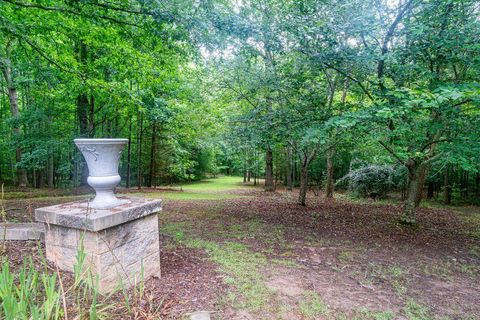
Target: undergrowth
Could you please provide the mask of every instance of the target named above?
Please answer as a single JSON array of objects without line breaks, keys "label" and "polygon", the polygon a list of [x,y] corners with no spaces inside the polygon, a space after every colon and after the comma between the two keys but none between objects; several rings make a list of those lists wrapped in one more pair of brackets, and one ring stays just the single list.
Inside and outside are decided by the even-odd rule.
[{"label": "undergrowth", "polygon": [[[141,305],[144,293],[143,276],[143,266],[139,281],[135,281],[133,290],[126,290],[121,281],[119,281],[117,288],[110,293],[105,295],[100,294],[98,276],[93,274],[87,264],[85,251],[83,245],[79,245],[73,270],[73,274],[63,273],[56,267],[52,269],[45,260],[42,250],[38,247],[38,253],[41,258],[40,264],[36,267],[31,258],[25,259],[19,270],[12,270],[9,262],[4,257],[0,259],[0,320],[33,319],[31,320],[87,319],[94,320],[111,319],[118,315],[123,320],[126,316],[137,319],[139,314],[146,315]],[[147,310],[148,317],[158,317],[157,310]]]}]

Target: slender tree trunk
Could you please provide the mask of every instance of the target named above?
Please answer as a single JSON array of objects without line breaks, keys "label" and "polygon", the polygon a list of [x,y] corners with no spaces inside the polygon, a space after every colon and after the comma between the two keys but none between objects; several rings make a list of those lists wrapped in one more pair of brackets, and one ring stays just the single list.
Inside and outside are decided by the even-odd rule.
[{"label": "slender tree trunk", "polygon": [[142,187],[143,174],[142,165],[142,153],[143,133],[143,117],[142,113],[138,112],[139,120],[139,125],[137,144],[137,188],[140,190]]},{"label": "slender tree trunk", "polygon": [[50,155],[48,159],[48,167],[47,174],[48,186],[49,188],[53,188],[54,186],[54,160],[53,155]]},{"label": "slender tree trunk", "polygon": [[258,156],[256,151],[255,153],[255,176],[254,185],[256,186],[259,182],[259,161]]},{"label": "slender tree trunk", "polygon": [[274,191],[273,170],[273,153],[270,147],[268,147],[266,153],[266,158],[265,179],[265,191],[269,192],[273,192]]},{"label": "slender tree trunk", "polygon": [[150,172],[149,183],[149,187],[152,187],[154,182],[155,174],[155,160],[156,148],[155,143],[156,145],[156,122],[154,122],[153,125],[152,132],[151,145],[150,164]]},{"label": "slender tree trunk", "polygon": [[[77,113],[79,121],[80,131],[80,136],[85,138],[89,137],[88,122],[88,112],[89,104],[88,99],[86,94],[80,94],[77,98]],[[88,174],[89,175],[88,167],[84,158],[80,156],[81,183],[80,181],[81,186],[87,185]]]},{"label": "slender tree trunk", "polygon": [[37,172],[34,168],[33,170],[32,177],[33,182],[33,186],[34,188],[38,188],[37,179]]},{"label": "slender tree trunk", "polygon": [[444,204],[446,205],[450,205],[451,203],[451,194],[450,175],[450,167],[448,164],[445,169],[444,182]]},{"label": "slender tree trunk", "polygon": [[327,168],[326,193],[325,195],[327,199],[332,199],[333,197],[334,185],[334,162],[335,148],[333,147],[327,150]]},{"label": "slender tree trunk", "polygon": [[243,173],[243,183],[246,183],[247,181],[247,172],[246,168],[244,168]]},{"label": "slender tree trunk", "polygon": [[286,172],[287,190],[291,191],[293,189],[292,180],[292,150],[291,146],[288,146],[287,149],[287,159]]},{"label": "slender tree trunk", "polygon": [[475,189],[475,193],[477,197],[480,196],[480,173],[477,172],[476,174],[475,187],[476,185]]},{"label": "slender tree trunk", "polygon": [[305,162],[307,161],[303,161],[300,170],[300,189],[299,193],[298,204],[304,206],[306,205],[306,196],[308,189],[308,163]]},{"label": "slender tree trunk", "polygon": [[468,191],[469,183],[468,183],[470,179],[470,172],[466,171],[465,174],[465,199],[468,199],[469,192]]},{"label": "slender tree trunk", "polygon": [[[82,93],[77,96],[77,115],[79,123],[80,136],[86,138],[90,137],[88,119],[89,109],[92,107],[89,103],[87,93]],[[81,65],[86,65],[87,61],[87,47],[85,43],[81,42],[78,47],[78,60]],[[88,167],[83,157],[80,158],[81,176],[81,185],[87,185],[88,171]]]},{"label": "slender tree trunk", "polygon": [[127,169],[126,184],[126,188],[129,189],[130,188],[131,170],[131,150],[132,130],[132,117],[130,117],[129,132],[128,148],[127,157]]},{"label": "slender tree trunk", "polygon": [[91,95],[90,98],[88,114],[88,134],[90,137],[94,137],[95,135],[95,100],[93,95]]},{"label": "slender tree trunk", "polygon": [[295,187],[297,184],[298,179],[297,178],[297,170],[298,172],[297,164],[297,159],[295,150],[292,154],[292,187]]}]

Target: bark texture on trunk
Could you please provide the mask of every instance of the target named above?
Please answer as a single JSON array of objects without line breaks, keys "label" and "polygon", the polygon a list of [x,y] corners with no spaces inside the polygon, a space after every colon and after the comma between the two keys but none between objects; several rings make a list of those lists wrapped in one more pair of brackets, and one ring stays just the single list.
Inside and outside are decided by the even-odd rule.
[{"label": "bark texture on trunk", "polygon": [[415,207],[419,206],[423,197],[424,190],[423,189],[430,167],[429,165],[424,165],[419,168],[418,177],[418,185],[419,185],[415,199]]},{"label": "bark texture on trunk", "polygon": [[335,148],[331,147],[328,151],[327,149],[327,162],[326,191],[326,195],[325,195],[327,199],[332,199],[333,197],[334,185],[334,162]]},{"label": "bark texture on trunk", "polygon": [[269,147],[266,152],[266,160],[265,165],[266,163],[265,172],[265,191],[272,192],[274,191],[275,187],[274,188],[273,171],[273,153],[270,147]]},{"label": "bark texture on trunk", "polygon": [[416,224],[416,201],[418,194],[420,186],[420,179],[421,171],[424,170],[423,165],[410,164],[407,165],[408,173],[408,181],[406,194],[406,198],[404,203],[403,214],[402,212],[401,222],[407,224]]}]

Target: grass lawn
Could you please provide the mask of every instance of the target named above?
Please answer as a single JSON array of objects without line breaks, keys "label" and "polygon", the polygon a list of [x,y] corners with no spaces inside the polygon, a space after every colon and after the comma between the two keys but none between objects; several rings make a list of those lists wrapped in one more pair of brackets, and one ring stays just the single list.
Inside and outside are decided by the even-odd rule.
[{"label": "grass lawn", "polygon": [[242,182],[242,178],[233,176],[221,176],[217,178],[207,179],[202,181],[185,184],[180,185],[184,191],[195,192],[223,192],[242,189],[248,189],[248,186],[244,186]]},{"label": "grass lawn", "polygon": [[222,176],[217,178],[204,180],[185,184],[179,184],[174,186],[175,191],[151,189],[147,189],[142,191],[132,190],[133,194],[153,198],[160,198],[166,200],[182,200],[186,201],[203,200],[221,200],[241,198],[248,197],[244,193],[253,188],[244,185],[239,177]]},{"label": "grass lawn", "polygon": [[[143,190],[132,195],[166,199],[164,210],[160,215],[161,252],[162,278],[147,281],[144,295],[150,299],[129,310],[119,307],[117,314],[110,318],[121,319],[132,315],[133,310],[147,319],[158,317],[182,319],[189,313],[200,310],[216,311],[211,315],[215,319],[422,319],[480,319],[480,268],[479,207],[469,207],[468,212],[439,207],[424,207],[419,209],[419,228],[408,228],[397,223],[402,207],[396,203],[355,201],[340,195],[333,201],[326,201],[309,193],[307,208],[296,205],[297,191],[266,193],[260,187],[244,186],[241,177],[221,177],[181,186],[183,191]],[[22,259],[36,251],[36,244],[9,243],[6,255],[14,266],[19,266]],[[22,205],[30,204],[32,208],[45,204],[41,198],[6,201],[12,218],[19,215]],[[48,197],[46,202],[65,199]]]}]

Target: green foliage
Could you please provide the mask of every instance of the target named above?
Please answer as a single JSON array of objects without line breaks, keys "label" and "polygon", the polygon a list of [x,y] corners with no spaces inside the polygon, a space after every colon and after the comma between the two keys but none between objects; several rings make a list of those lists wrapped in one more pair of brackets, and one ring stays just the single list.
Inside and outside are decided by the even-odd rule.
[{"label": "green foliage", "polygon": [[[196,180],[212,175],[249,173],[258,179],[265,174],[265,150],[274,150],[274,176],[286,183],[288,170],[298,186],[300,166],[308,169],[310,183],[323,184],[326,153],[335,151],[335,177],[344,175],[352,158],[360,158],[372,164],[389,165],[395,162],[409,170],[416,180],[420,166],[443,173],[446,163],[472,173],[478,172],[480,148],[479,78],[480,60],[478,6],[474,0],[424,2],[420,1],[346,1],[340,6],[331,1],[282,2],[275,0],[236,3],[220,0],[202,2],[166,1],[161,6],[153,1],[126,1],[120,6],[105,2],[87,1],[81,4],[67,1],[38,0],[34,2],[5,2],[0,8],[0,66],[3,76],[0,82],[6,93],[0,100],[0,179],[10,184],[19,183],[25,168],[30,185],[78,186],[85,177],[85,164],[72,143],[74,137],[128,137],[132,143],[121,159],[120,172],[125,183],[151,186]],[[11,103],[14,96],[18,102],[18,111]]]},{"label": "green foliage", "polygon": [[63,315],[63,308],[61,304],[61,293],[58,286],[56,274],[50,275],[44,273],[40,273],[34,268],[32,260],[27,260],[23,265],[18,274],[14,274],[10,269],[8,262],[3,262],[0,274],[0,318],[11,319],[27,319],[31,318],[38,319],[62,319]]}]

